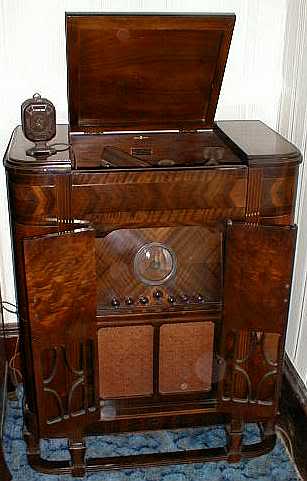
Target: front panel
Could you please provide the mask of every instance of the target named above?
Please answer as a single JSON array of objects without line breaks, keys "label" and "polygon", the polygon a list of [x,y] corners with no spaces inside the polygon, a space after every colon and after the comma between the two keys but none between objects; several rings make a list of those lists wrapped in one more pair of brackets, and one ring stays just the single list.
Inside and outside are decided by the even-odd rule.
[{"label": "front panel", "polygon": [[222,231],[219,225],[211,226],[183,226],[116,230],[103,237],[96,237],[97,296],[99,319],[98,340],[100,383],[100,396],[103,401],[112,400],[112,405],[118,415],[121,411],[119,407],[128,406],[138,398],[139,409],[151,406],[152,414],[156,411],[155,403],[162,403],[171,396],[183,399],[204,399],[213,392],[214,382],[213,372],[215,360],[214,347],[216,340],[216,324],[221,306],[222,268]]},{"label": "front panel", "polygon": [[98,332],[99,367],[100,377],[100,396],[102,400],[121,400],[123,405],[124,401],[134,397],[144,398],[144,406],[158,400],[163,401],[163,396],[180,394],[181,396],[190,395],[194,393],[206,393],[212,390],[214,355],[214,323],[210,321],[194,322],[180,322],[176,321],[169,323],[162,322],[157,327],[150,324],[106,327],[101,327]]},{"label": "front panel", "polygon": [[218,227],[184,226],[172,227],[151,228],[139,229],[122,229],[116,230],[105,236],[96,239],[97,302],[99,310],[110,310],[114,312],[145,312],[177,308],[188,309],[207,306],[221,301],[222,263],[222,233]]}]

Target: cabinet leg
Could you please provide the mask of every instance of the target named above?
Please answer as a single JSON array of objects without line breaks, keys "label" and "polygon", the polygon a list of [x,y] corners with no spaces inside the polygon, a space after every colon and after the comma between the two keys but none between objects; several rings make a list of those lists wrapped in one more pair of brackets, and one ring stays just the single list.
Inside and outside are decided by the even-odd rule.
[{"label": "cabinet leg", "polygon": [[85,444],[83,440],[69,440],[69,449],[71,457],[72,469],[71,474],[75,477],[81,477],[85,476],[86,472],[86,468],[85,459],[86,448]]},{"label": "cabinet leg", "polygon": [[228,439],[227,445],[228,457],[227,459],[229,463],[239,462],[241,458],[241,452],[243,433],[244,427],[244,423],[242,419],[232,419],[230,425],[226,427],[227,431]]},{"label": "cabinet leg", "polygon": [[27,447],[27,456],[29,464],[33,467],[34,467],[39,464],[41,459],[40,456],[40,451],[39,440],[31,433],[26,429],[25,430],[23,434],[24,434],[24,439],[26,443]]},{"label": "cabinet leg", "polygon": [[40,455],[39,438],[37,434],[38,432],[37,428],[36,419],[32,412],[25,405],[24,416],[24,422],[25,420],[23,436],[25,441],[27,445],[27,453],[35,456]]},{"label": "cabinet leg", "polygon": [[259,423],[258,425],[260,430],[261,438],[263,440],[268,437],[274,435],[275,435],[275,420],[267,420],[267,421]]},{"label": "cabinet leg", "polygon": [[23,434],[27,447],[27,452],[28,456],[33,456],[35,457],[40,455],[40,451],[39,440],[37,440],[35,436],[26,429],[25,429]]},{"label": "cabinet leg", "polygon": [[0,479],[4,481],[10,481],[12,478],[10,473],[7,467],[3,452],[2,447],[1,445],[0,452]]}]

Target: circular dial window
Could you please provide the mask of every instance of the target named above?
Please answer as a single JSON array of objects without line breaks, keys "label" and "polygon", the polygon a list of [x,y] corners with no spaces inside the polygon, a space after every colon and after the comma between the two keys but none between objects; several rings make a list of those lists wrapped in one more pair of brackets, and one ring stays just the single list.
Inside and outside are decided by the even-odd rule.
[{"label": "circular dial window", "polygon": [[151,285],[161,285],[170,279],[176,273],[176,257],[174,252],[168,247],[159,243],[154,242],[145,245],[140,248],[136,254],[134,260],[134,271],[137,276],[144,284]]}]

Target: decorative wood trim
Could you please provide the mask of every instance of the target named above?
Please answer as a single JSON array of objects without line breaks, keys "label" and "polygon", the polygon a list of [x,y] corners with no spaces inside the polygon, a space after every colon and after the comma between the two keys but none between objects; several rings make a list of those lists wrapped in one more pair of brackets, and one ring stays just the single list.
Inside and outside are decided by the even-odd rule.
[{"label": "decorative wood trim", "polygon": [[248,182],[248,190],[246,210],[246,223],[258,224],[260,215],[261,198],[262,188],[261,190],[262,182],[262,169],[249,169]]},{"label": "decorative wood trim", "polygon": [[72,223],[71,212],[71,174],[64,174],[56,177],[56,190],[57,198],[56,202],[57,206],[57,215],[58,229],[60,233],[70,228]]}]

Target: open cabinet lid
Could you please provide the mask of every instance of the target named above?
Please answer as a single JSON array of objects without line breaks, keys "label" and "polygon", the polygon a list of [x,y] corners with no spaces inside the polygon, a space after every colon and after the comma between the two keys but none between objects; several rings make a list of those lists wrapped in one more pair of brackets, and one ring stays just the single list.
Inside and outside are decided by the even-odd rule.
[{"label": "open cabinet lid", "polygon": [[66,18],[68,84],[69,119],[71,131],[99,132],[103,131],[134,130],[202,129],[212,127],[231,40],[235,19],[233,14],[164,15],[150,14],[83,14],[67,13]]}]

